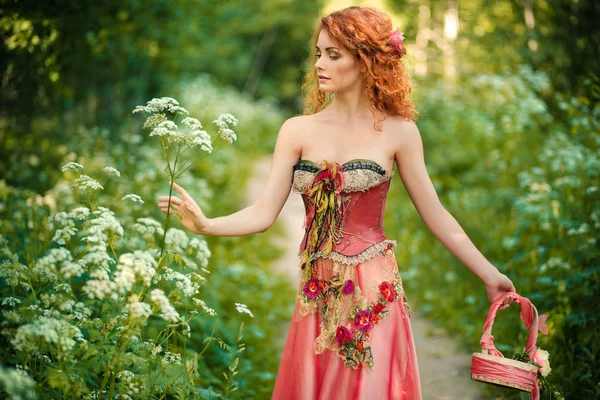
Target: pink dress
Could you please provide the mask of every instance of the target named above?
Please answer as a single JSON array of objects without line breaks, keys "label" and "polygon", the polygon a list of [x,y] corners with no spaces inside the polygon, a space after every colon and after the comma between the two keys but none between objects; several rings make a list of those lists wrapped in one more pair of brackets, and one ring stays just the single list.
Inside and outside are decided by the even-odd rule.
[{"label": "pink dress", "polygon": [[395,399],[410,400],[422,398],[416,353],[411,330],[409,309],[393,251],[396,242],[387,239],[383,230],[383,215],[391,177],[379,164],[368,160],[354,160],[341,165],[324,161],[319,165],[307,160],[300,160],[294,167],[292,190],[301,194],[306,208],[305,233],[300,249],[301,279],[293,317],[284,348],[272,396],[274,400],[361,399]]}]

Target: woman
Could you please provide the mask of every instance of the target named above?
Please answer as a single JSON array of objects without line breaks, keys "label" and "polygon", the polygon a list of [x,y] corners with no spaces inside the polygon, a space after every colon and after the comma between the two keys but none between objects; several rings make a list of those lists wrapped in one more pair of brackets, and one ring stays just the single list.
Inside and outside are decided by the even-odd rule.
[{"label": "woman", "polygon": [[[410,314],[393,251],[396,242],[386,237],[382,226],[386,197],[395,163],[417,211],[437,238],[484,282],[490,302],[505,291],[515,291],[512,282],[495,268],[475,247],[457,222],[441,205],[425,167],[421,137],[416,125],[413,105],[409,98],[410,84],[402,59],[406,52],[399,31],[393,29],[389,16],[372,8],[350,7],[322,18],[314,36],[313,69],[306,74],[306,115],[289,119],[282,126],[277,139],[270,171],[265,187],[253,205],[227,216],[209,219],[182,187],[172,185],[182,198],[172,198],[172,203],[186,228],[197,234],[226,236],[245,235],[265,231],[272,225],[287,199],[290,189],[301,194],[306,207],[305,235],[300,247],[301,279],[293,318],[284,349],[273,394],[273,399],[421,399],[421,391],[417,361],[409,320]],[[169,198],[161,195],[158,206],[166,213]]]}]

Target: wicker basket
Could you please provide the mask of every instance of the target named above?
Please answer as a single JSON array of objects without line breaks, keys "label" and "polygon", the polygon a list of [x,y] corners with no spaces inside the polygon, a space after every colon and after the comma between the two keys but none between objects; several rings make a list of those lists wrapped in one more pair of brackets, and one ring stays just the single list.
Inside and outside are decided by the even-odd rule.
[{"label": "wicker basket", "polygon": [[[538,333],[538,316],[537,309],[528,299],[513,292],[507,292],[494,301],[490,307],[480,342],[482,348],[482,352],[474,352],[472,356],[471,373],[471,379],[495,385],[513,388],[522,391],[531,393],[537,386],[537,377],[538,367],[533,364],[506,358],[495,348],[491,332],[492,326],[498,310],[505,298],[512,297],[521,307],[521,318],[530,330],[526,348],[526,352],[531,356],[537,349],[536,344]],[[473,373],[474,365],[476,370],[481,373]]]}]

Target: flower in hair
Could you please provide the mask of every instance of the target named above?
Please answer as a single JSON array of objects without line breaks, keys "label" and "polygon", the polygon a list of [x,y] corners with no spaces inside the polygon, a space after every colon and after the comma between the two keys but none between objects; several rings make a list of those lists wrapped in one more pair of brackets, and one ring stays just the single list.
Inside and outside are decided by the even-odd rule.
[{"label": "flower in hair", "polygon": [[398,28],[397,29],[393,31],[390,37],[390,43],[395,49],[399,56],[402,57],[406,54],[406,50],[403,43],[404,37],[403,32],[400,32]]}]

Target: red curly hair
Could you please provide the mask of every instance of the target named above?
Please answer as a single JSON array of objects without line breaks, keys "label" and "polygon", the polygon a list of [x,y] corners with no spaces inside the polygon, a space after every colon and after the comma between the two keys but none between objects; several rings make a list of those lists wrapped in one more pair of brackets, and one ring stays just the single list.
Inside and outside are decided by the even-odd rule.
[{"label": "red curly hair", "polygon": [[318,73],[314,66],[316,59],[315,48],[320,30],[325,29],[331,38],[348,51],[358,60],[365,71],[364,78],[365,91],[370,104],[370,108],[375,120],[374,126],[377,131],[381,131],[380,123],[389,115],[402,116],[412,121],[416,120],[417,113],[410,97],[411,87],[409,76],[397,50],[389,40],[394,29],[390,18],[387,14],[370,7],[352,6],[333,13],[321,19],[311,40],[311,53],[307,60],[305,79],[301,89],[305,95],[303,110],[305,114],[313,114],[325,108],[333,98],[333,94],[320,91],[318,84]]}]

